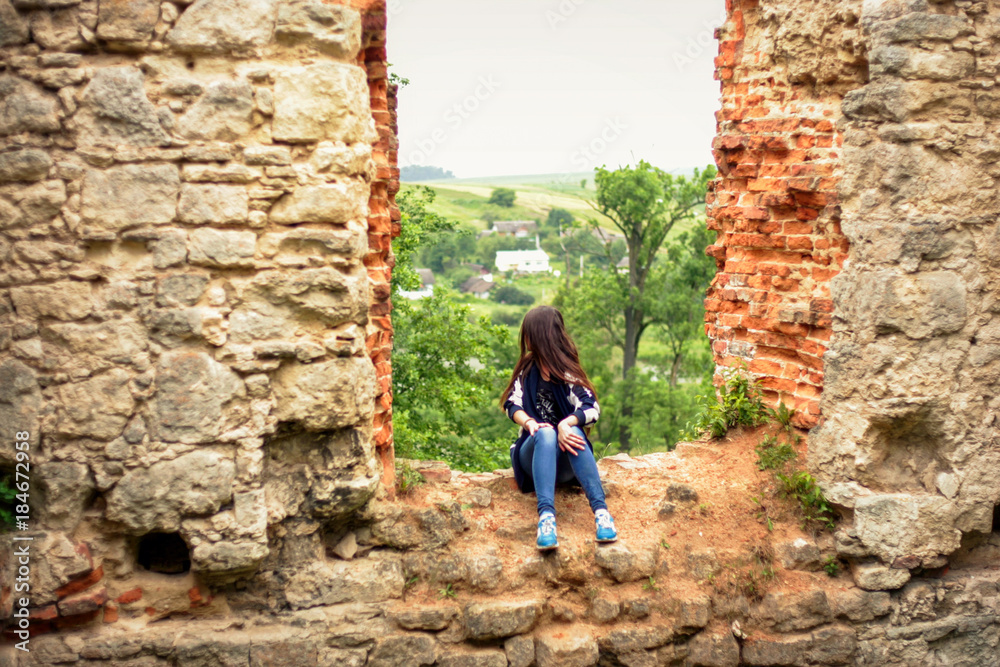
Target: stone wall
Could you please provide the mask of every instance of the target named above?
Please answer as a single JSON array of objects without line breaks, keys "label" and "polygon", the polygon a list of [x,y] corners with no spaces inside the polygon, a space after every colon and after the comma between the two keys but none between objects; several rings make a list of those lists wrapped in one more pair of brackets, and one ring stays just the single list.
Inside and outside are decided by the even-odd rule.
[{"label": "stone wall", "polygon": [[711,223],[721,234],[710,251],[720,266],[707,300],[708,328],[720,367],[746,362],[772,395],[799,409],[799,425],[820,425],[810,443],[810,467],[848,519],[840,550],[901,585],[914,569],[942,567],[964,539],[991,533],[1000,492],[995,473],[1000,465],[1000,430],[996,421],[1000,355],[997,266],[996,109],[999,3],[902,1],[809,3],[762,0],[730,1],[730,18],[720,32],[718,71],[724,97],[715,147],[721,173],[709,198]]},{"label": "stone wall", "polygon": [[1000,2],[911,2],[866,2],[860,23],[869,52],[870,79],[844,98],[844,172],[840,192],[844,231],[852,244],[847,268],[833,282],[835,336],[826,357],[827,377],[823,397],[824,424],[814,433],[810,462],[829,494],[854,519],[843,548],[894,569],[901,581],[914,568],[941,567],[964,541],[996,529],[1000,490],[1000,298],[997,252],[1000,239],[997,157],[999,153],[996,85],[1000,78]]},{"label": "stone wall", "polygon": [[[0,427],[0,467],[14,469],[14,432],[30,432],[33,631],[59,629],[95,619],[114,620],[121,603],[151,595],[139,560],[180,550],[163,568],[188,568],[184,597],[246,577],[274,554],[273,534],[289,516],[313,526],[343,520],[377,494],[384,461],[391,467],[389,278],[392,235],[397,232],[394,95],[385,71],[385,3],[306,0],[132,0],[0,0]],[[2,616],[11,615],[11,561],[4,559]]]},{"label": "stone wall", "polygon": [[[771,533],[753,518],[748,490],[757,484],[750,457],[737,443],[714,444],[684,445],[675,452],[634,458],[618,454],[599,463],[623,537],[617,544],[595,546],[590,511],[581,494],[558,491],[560,549],[542,555],[535,550],[534,498],[515,491],[508,474],[452,474],[440,466],[422,469],[442,483],[428,483],[393,503],[376,503],[338,531],[315,528],[308,519],[286,520],[272,532],[271,553],[258,573],[235,586],[211,586],[186,574],[146,574],[133,589],[110,588],[118,606],[114,615],[72,631],[37,635],[29,652],[2,664],[152,667],[363,667],[575,667],[697,667],[855,665],[911,667],[915,665],[1000,666],[1000,533],[964,549],[949,572],[915,578],[899,591],[866,590],[843,571],[833,579],[820,569],[834,547],[828,534],[815,537],[770,507],[780,519]],[[753,525],[761,537],[721,543],[697,539],[706,526],[749,536]],[[717,479],[700,472],[734,465],[746,472],[720,493]],[[730,583],[753,562],[773,575],[736,588]],[[71,559],[62,554],[52,565],[68,570]],[[64,598],[59,605],[84,604],[79,594]]]}]

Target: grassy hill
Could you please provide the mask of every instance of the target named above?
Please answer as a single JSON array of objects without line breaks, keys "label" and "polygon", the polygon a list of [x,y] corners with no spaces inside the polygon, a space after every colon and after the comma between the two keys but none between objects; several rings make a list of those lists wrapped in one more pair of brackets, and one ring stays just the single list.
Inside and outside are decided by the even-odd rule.
[{"label": "grassy hill", "polygon": [[[582,220],[595,219],[604,228],[617,232],[611,220],[595,211],[590,204],[596,194],[591,171],[578,173],[507,176],[480,178],[435,180],[416,183],[403,183],[404,187],[408,185],[425,185],[435,190],[437,198],[430,210],[444,216],[481,229],[489,228],[482,216],[489,210],[498,210],[486,202],[494,188],[502,187],[514,189],[517,194],[514,207],[500,210],[504,220],[544,220],[552,208],[564,208]],[[690,227],[691,223],[678,225],[672,232],[670,238]]]}]

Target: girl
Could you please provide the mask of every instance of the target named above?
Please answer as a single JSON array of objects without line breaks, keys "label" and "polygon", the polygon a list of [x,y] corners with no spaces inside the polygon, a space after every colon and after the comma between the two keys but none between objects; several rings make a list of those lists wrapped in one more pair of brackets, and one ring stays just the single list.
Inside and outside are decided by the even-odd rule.
[{"label": "girl", "polygon": [[580,364],[577,349],[567,333],[561,313],[551,306],[539,306],[527,312],[522,323],[519,336],[520,356],[501,401],[509,417],[521,427],[517,439],[511,448],[511,460],[518,488],[525,493],[536,492],[539,517],[536,546],[544,551],[557,547],[554,494],[556,484],[579,483],[583,487],[595,516],[597,542],[614,542],[617,538],[614,522],[608,510],[591,444],[581,427],[593,424],[599,418],[599,408],[593,388]]}]

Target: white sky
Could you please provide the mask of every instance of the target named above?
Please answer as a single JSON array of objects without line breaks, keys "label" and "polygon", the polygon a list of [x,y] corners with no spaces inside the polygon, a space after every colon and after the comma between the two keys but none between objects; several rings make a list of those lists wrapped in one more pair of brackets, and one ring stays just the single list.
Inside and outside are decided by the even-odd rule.
[{"label": "white sky", "polygon": [[439,166],[466,177],[589,171],[605,163],[612,168],[644,159],[664,169],[683,169],[712,163],[710,144],[715,130],[714,112],[719,108],[719,83],[712,78],[717,47],[712,31],[724,21],[724,0],[389,0],[388,58],[393,72],[412,81],[399,95],[400,165],[418,164]]}]

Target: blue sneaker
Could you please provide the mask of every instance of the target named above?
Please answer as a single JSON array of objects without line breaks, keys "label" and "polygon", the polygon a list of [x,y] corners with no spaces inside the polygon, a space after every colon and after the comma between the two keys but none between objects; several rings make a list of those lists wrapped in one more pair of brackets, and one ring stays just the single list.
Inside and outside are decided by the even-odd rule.
[{"label": "blue sneaker", "polygon": [[554,514],[546,512],[540,518],[538,525],[536,545],[539,550],[551,550],[558,546],[556,530],[556,522]]},{"label": "blue sneaker", "polygon": [[596,541],[602,543],[617,541],[617,532],[615,528],[614,521],[612,517],[608,511],[602,509],[595,512],[596,534]]}]

